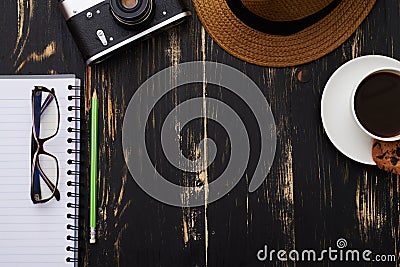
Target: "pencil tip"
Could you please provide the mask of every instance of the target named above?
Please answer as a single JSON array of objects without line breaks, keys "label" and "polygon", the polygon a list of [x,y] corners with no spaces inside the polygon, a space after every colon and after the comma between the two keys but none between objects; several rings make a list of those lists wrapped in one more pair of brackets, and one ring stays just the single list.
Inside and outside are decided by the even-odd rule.
[{"label": "pencil tip", "polygon": [[97,98],[97,92],[98,91],[94,90],[92,98]]}]

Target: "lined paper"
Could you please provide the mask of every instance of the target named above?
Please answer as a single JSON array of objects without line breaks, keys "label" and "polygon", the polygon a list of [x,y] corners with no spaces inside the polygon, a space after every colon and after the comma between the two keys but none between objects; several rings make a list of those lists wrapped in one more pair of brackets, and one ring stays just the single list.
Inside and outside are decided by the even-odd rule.
[{"label": "lined paper", "polygon": [[[67,118],[78,116],[79,111],[68,111],[68,107],[77,104],[68,100],[68,96],[72,94],[80,95],[78,90],[68,90],[68,85],[78,85],[79,81],[72,75],[63,75],[59,76],[28,76],[0,77],[0,86],[1,90],[0,99],[0,266],[14,267],[39,266],[43,267],[54,266],[74,266],[74,264],[66,261],[67,257],[74,258],[74,253],[66,250],[67,246],[76,247],[75,243],[66,239],[68,235],[73,236],[77,235],[77,231],[67,230],[67,224],[78,225],[72,220],[67,218],[67,213],[74,213],[74,210],[67,207],[67,203],[78,203],[78,200],[67,196],[67,193],[79,189],[67,186],[67,181],[77,181],[78,177],[67,175],[67,171],[75,168],[66,163],[72,156],[67,153],[67,149],[76,149],[76,144],[67,142],[67,138],[76,138],[75,134],[67,132],[68,127],[76,128],[75,122],[68,122]],[[60,128],[56,137],[46,142],[44,146],[45,150],[58,158],[60,172],[58,189],[61,196],[60,202],[54,198],[43,204],[33,204],[30,197],[31,175],[31,165],[32,110],[31,97],[34,86],[44,86],[49,89],[54,88],[60,107]]]}]

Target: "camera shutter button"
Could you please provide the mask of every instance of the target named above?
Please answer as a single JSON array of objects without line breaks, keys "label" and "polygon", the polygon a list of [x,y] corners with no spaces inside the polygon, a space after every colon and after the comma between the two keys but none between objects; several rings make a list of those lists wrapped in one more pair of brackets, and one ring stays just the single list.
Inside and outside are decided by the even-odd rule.
[{"label": "camera shutter button", "polygon": [[107,46],[108,44],[108,43],[107,39],[103,30],[97,30],[97,36],[103,45],[103,46]]}]

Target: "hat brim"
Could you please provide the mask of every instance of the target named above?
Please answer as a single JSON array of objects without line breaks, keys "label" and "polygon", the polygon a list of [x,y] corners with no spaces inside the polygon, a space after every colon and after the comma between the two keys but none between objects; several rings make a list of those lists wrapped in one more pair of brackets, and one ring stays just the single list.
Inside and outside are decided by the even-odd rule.
[{"label": "hat brim", "polygon": [[225,0],[192,0],[199,18],[206,30],[214,40],[218,44],[225,50],[232,55],[247,62],[262,66],[279,67],[285,67],[299,65],[307,63],[317,59],[331,52],[345,42],[355,31],[369,13],[377,0],[342,0],[340,4],[330,13],[318,22],[307,28],[297,33],[286,36],[271,35],[261,32],[250,27],[237,18],[228,6]]}]

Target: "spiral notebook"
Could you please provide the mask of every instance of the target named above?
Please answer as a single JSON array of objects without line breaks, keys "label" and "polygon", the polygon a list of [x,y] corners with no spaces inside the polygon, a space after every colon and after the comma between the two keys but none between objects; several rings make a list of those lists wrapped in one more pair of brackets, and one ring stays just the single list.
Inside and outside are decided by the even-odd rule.
[{"label": "spiral notebook", "polygon": [[[37,266],[43,267],[54,266],[77,266],[78,240],[79,179],[79,152],[80,80],[73,75],[55,75],[51,76],[0,76],[0,224],[0,266],[12,267]],[[59,201],[53,198],[45,203],[33,204],[30,193],[31,187],[32,157],[32,91],[35,86],[42,86],[49,89],[53,88],[59,104],[60,119],[58,132],[53,138],[45,142],[44,149],[55,156],[58,160],[59,174],[58,188],[60,195]]]}]

